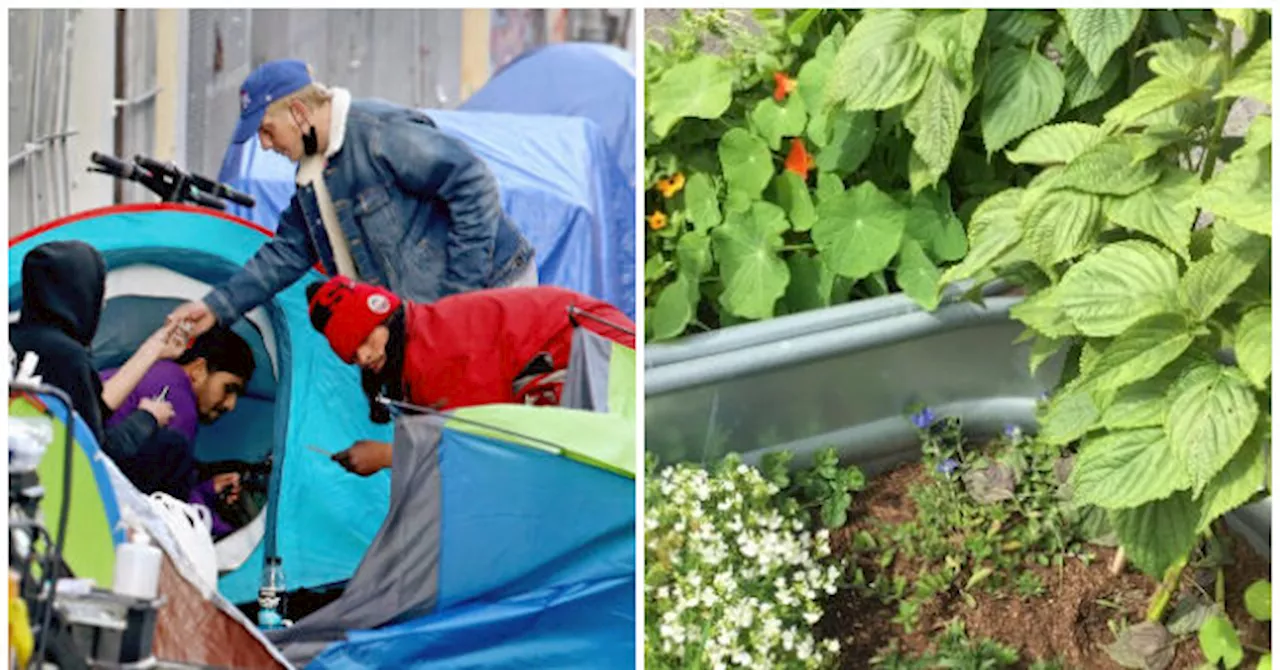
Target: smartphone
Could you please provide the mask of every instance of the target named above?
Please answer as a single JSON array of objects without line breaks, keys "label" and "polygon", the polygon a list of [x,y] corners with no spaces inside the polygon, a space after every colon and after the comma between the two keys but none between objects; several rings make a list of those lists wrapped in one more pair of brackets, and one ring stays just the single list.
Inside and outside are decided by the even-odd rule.
[{"label": "smartphone", "polygon": [[155,399],[159,400],[166,400],[168,391],[170,387],[166,385]]}]

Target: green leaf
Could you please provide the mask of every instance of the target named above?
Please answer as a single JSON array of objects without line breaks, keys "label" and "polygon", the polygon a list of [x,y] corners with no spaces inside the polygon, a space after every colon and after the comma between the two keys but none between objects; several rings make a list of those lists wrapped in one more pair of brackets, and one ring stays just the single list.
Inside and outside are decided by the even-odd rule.
[{"label": "green leaf", "polygon": [[797,253],[789,256],[787,262],[790,273],[790,280],[786,290],[785,301],[791,312],[796,313],[830,306],[835,275],[825,266],[820,257]]},{"label": "green leaf", "polygon": [[1273,656],[1269,653],[1265,653],[1260,657],[1255,670],[1272,670],[1271,657]]},{"label": "green leaf", "polygon": [[1057,262],[1072,259],[1094,248],[1102,223],[1102,202],[1099,196],[1068,190],[1055,190],[1041,197],[1030,209],[1027,219],[1026,240],[1038,265],[1050,271]]},{"label": "green leaf", "polygon": [[1063,309],[1080,332],[1092,337],[1108,337],[1120,334],[1133,324],[1145,317],[1176,309],[1178,280],[1177,262],[1173,255],[1153,244],[1140,241],[1123,241],[1108,245],[1078,262],[1066,271],[1057,289],[1058,297]]},{"label": "green leaf", "polygon": [[1127,42],[1137,25],[1142,13],[1142,9],[1117,8],[1119,9],[1061,9],[1072,42],[1085,58],[1091,73],[1097,76],[1101,74],[1104,66],[1115,51]]},{"label": "green leaf", "polygon": [[776,194],[776,202],[784,208],[794,230],[801,232],[809,230],[816,221],[816,210],[807,186],[801,176],[789,171],[784,171],[774,179],[774,187]]},{"label": "green leaf", "polygon": [[[918,194],[913,198],[907,232],[921,242],[923,247],[930,257],[940,262],[957,261],[965,257],[968,249],[964,225],[952,209],[950,188],[943,182],[937,189],[932,189]],[[919,229],[920,223],[924,223],[923,230]]]},{"label": "green leaf", "polygon": [[1100,413],[1094,398],[1085,390],[1064,390],[1052,398],[1042,420],[1038,438],[1050,445],[1064,445],[1082,437],[1097,421]]},{"label": "green leaf", "polygon": [[1244,653],[1236,631],[1229,619],[1225,615],[1219,614],[1206,620],[1198,632],[1197,636],[1202,650],[1207,661],[1216,667],[1219,662],[1223,663],[1228,670],[1238,667],[1243,661]]},{"label": "green leaf", "polygon": [[1232,22],[1235,26],[1239,27],[1244,34],[1245,40],[1248,40],[1252,35],[1255,28],[1257,12],[1252,9],[1219,9],[1215,8],[1213,11],[1220,19]]},{"label": "green leaf", "polygon": [[1066,110],[1073,110],[1100,98],[1113,88],[1118,80],[1123,69],[1120,57],[1114,57],[1109,60],[1100,75],[1096,76],[1091,72],[1085,59],[1073,46],[1066,44],[1063,49],[1062,66],[1066,96]]},{"label": "green leaf", "polygon": [[847,519],[847,511],[852,503],[852,496],[846,492],[839,492],[824,499],[821,509],[822,520],[826,528],[837,528],[843,526]]},{"label": "green leaf", "polygon": [[918,24],[915,38],[919,45],[933,60],[937,65],[941,66],[961,85],[961,89],[967,89],[974,84],[974,63],[975,51],[981,39],[988,14],[984,8],[963,10],[924,10]]},{"label": "green leaf", "polygon": [[753,199],[758,198],[775,172],[771,154],[765,141],[742,128],[732,128],[719,140],[718,153],[722,169],[730,191],[741,193]]},{"label": "green leaf", "polygon": [[1221,66],[1222,60],[1220,52],[1212,50],[1209,44],[1202,39],[1188,38],[1157,42],[1143,48],[1137,54],[1142,55],[1152,54],[1147,66],[1157,75],[1167,77],[1180,81],[1195,89],[1206,89]]},{"label": "green leaf", "polygon": [[1250,124],[1245,136],[1245,142],[1237,151],[1235,155],[1240,156],[1257,153],[1270,147],[1272,143],[1272,117],[1268,115],[1258,115]]},{"label": "green leaf", "polygon": [[1156,182],[1160,176],[1160,170],[1154,165],[1145,161],[1135,163],[1131,149],[1125,142],[1111,141],[1096,146],[1082,153],[1067,166],[1057,180],[1057,186],[1061,188],[1073,188],[1089,193],[1123,196],[1131,194]]},{"label": "green leaf", "polygon": [[842,102],[849,111],[885,110],[908,102],[919,93],[927,74],[927,56],[913,38],[916,19],[914,13],[898,10],[890,10],[869,15],[858,22],[842,45],[833,63],[827,86],[827,100],[834,102]]},{"label": "green leaf", "polygon": [[1109,509],[1130,508],[1167,497],[1176,491],[1188,489],[1191,484],[1190,478],[1173,454],[1168,440],[1160,427],[1112,432],[1102,437],[1086,440],[1076,460],[1071,476],[1071,481],[1076,501]]},{"label": "green leaf", "polygon": [[1144,319],[1117,337],[1102,351],[1094,365],[1094,372],[1089,375],[1089,387],[1097,389],[1116,389],[1151,378],[1183,354],[1195,338],[1186,319],[1180,315],[1164,314]]},{"label": "green leaf", "polygon": [[726,215],[740,214],[748,212],[758,196],[753,196],[745,191],[730,189],[726,195],[723,206]]},{"label": "green leaf", "polygon": [[771,149],[775,151],[781,150],[781,138],[803,135],[808,119],[804,99],[798,95],[787,96],[784,104],[780,105],[771,98],[764,98],[757,103],[750,115],[750,120],[761,137],[765,139]]},{"label": "green leaf", "polygon": [[696,279],[701,277],[711,270],[712,264],[709,238],[706,233],[699,231],[694,231],[683,234],[677,243],[676,255],[679,268],[681,273]]},{"label": "green leaf", "polygon": [[919,96],[911,103],[904,118],[904,124],[914,137],[912,149],[926,167],[921,179],[912,181],[912,193],[917,192],[934,184],[949,168],[955,144],[958,138],[968,100],[959,87],[944,68],[935,65],[930,67],[930,73]]},{"label": "green leaf", "polygon": [[1198,518],[1198,511],[1190,493],[1186,491],[1179,491],[1166,498],[1134,508],[1111,510],[1110,515],[1113,526],[1131,562],[1149,576],[1159,580],[1165,571],[1176,561],[1187,555],[1196,541],[1195,529]]},{"label": "green leaf", "polygon": [[655,83],[648,87],[646,94],[646,107],[651,117],[651,128],[658,138],[665,137],[678,120],[688,117],[711,119],[719,118],[728,108],[731,100],[733,71],[724,59],[714,55],[700,54],[689,61],[672,67]]},{"label": "green leaf", "polygon": [[840,178],[836,175],[827,171],[823,171],[818,174],[816,193],[819,205],[824,202],[842,197],[845,192],[845,188]]},{"label": "green leaf", "polygon": [[1182,279],[1179,289],[1179,300],[1189,315],[1198,321],[1205,321],[1220,308],[1230,295],[1248,279],[1253,270],[1266,254],[1266,247],[1240,246],[1212,253],[1191,264]]},{"label": "green leaf", "polygon": [[907,210],[870,182],[864,182],[845,192],[842,196],[821,202],[818,208],[818,220],[811,232],[812,238],[823,255],[824,262],[838,274],[854,279],[860,279],[885,268],[898,250],[904,230]]},{"label": "green leaf", "polygon": [[1185,259],[1190,260],[1189,249],[1192,226],[1196,217],[1196,207],[1190,199],[1197,190],[1198,181],[1194,175],[1184,170],[1170,168],[1153,184],[1124,197],[1106,199],[1104,212],[1107,219],[1125,228],[1151,236]]},{"label": "green leaf", "polygon": [[1067,342],[1065,339],[1054,339],[1038,336],[1036,336],[1032,344],[1029,356],[1030,360],[1030,372],[1034,375],[1038,368],[1047,360],[1051,358],[1058,353]]},{"label": "green leaf", "polygon": [[943,284],[966,279],[981,271],[1022,238],[1022,229],[1016,215],[1024,190],[1015,188],[1002,191],[982,202],[971,216],[968,228],[968,254],[961,263],[948,269],[940,279]]},{"label": "green leaf", "polygon": [[1020,142],[1016,150],[1009,150],[1005,152],[1009,162],[1044,166],[1069,163],[1086,151],[1101,144],[1107,137],[1098,127],[1088,124],[1076,122],[1069,122],[1045,126],[1035,130]]},{"label": "green leaf", "polygon": [[1053,287],[1037,292],[1010,308],[1010,315],[1042,335],[1053,338],[1071,337],[1078,334],[1066,313],[1059,299],[1060,287]]},{"label": "green leaf", "polygon": [[1244,315],[1237,326],[1234,339],[1234,347],[1239,366],[1254,386],[1260,390],[1265,389],[1267,379],[1271,376],[1272,368],[1271,358],[1272,348],[1271,311],[1270,304],[1250,310]]},{"label": "green leaf", "polygon": [[1249,97],[1260,101],[1267,105],[1271,105],[1271,88],[1272,78],[1271,67],[1272,53],[1271,42],[1269,38],[1231,77],[1215,97],[1217,99],[1235,97]]},{"label": "green leaf", "polygon": [[1198,204],[1218,216],[1229,219],[1233,223],[1254,232],[1265,235],[1271,235],[1271,172],[1269,163],[1270,157],[1259,154],[1238,156],[1217,172],[1201,189],[1197,197]]},{"label": "green leaf", "polygon": [[[1143,161],[1157,154],[1168,145],[1189,141],[1189,136],[1186,130],[1176,125],[1170,124],[1150,125],[1142,133],[1121,135],[1120,139],[1127,144],[1133,156],[1134,162]],[[1168,169],[1173,169],[1171,165]]]},{"label": "green leaf", "polygon": [[874,112],[850,112],[846,110],[836,110],[832,117],[830,142],[819,150],[814,162],[820,171],[845,175],[852,173],[860,167],[869,155],[874,143],[878,131]]},{"label": "green leaf", "polygon": [[1208,484],[1200,500],[1200,516],[1197,533],[1204,533],[1216,519],[1248,502],[1257,494],[1265,490],[1268,472],[1268,464],[1263,445],[1269,443],[1269,437],[1265,430],[1255,429],[1242,447],[1228,463]]},{"label": "green leaf", "polygon": [[699,172],[693,174],[688,178],[684,191],[684,200],[689,219],[693,222],[696,230],[706,231],[720,224],[722,219],[715,185],[707,174]]},{"label": "green leaf", "polygon": [[651,313],[653,325],[653,338],[658,341],[680,337],[693,317],[695,302],[691,295],[696,299],[697,291],[696,287],[684,273],[678,275],[675,281],[664,288],[660,294]]},{"label": "green leaf", "polygon": [[740,224],[720,226],[711,231],[715,254],[719,261],[721,277],[725,288],[719,299],[720,304],[731,314],[748,319],[763,319],[774,316],[774,305],[784,293],[789,280],[789,271],[784,261],[777,255],[782,242],[781,235],[771,223],[759,220],[753,211]]},{"label": "green leaf", "polygon": [[790,230],[790,225],[787,219],[785,211],[780,207],[770,202],[762,201],[757,201],[752,204],[750,212],[757,222],[771,232],[782,234]]},{"label": "green leaf", "polygon": [[841,38],[838,34],[833,33],[826,36],[819,44],[813,56],[800,67],[797,77],[797,92],[804,100],[806,108],[815,116],[824,111],[825,103],[825,89],[831,66],[838,51]]},{"label": "green leaf", "polygon": [[1103,427],[1114,430],[1132,428],[1163,427],[1169,409],[1168,388],[1183,373],[1183,366],[1176,363],[1167,367],[1155,377],[1123,388],[1119,392],[1113,402],[1104,412],[1100,423]]},{"label": "green leaf", "polygon": [[1272,610],[1272,592],[1271,583],[1266,580],[1257,580],[1246,589],[1243,599],[1247,611],[1255,620],[1265,622],[1271,620]]},{"label": "green leaf", "polygon": [[1206,619],[1222,610],[1212,600],[1192,594],[1182,598],[1169,616],[1168,631],[1175,636],[1183,636],[1197,632]]},{"label": "green leaf", "polygon": [[1020,45],[1029,45],[1037,41],[1047,28],[1054,23],[1054,18],[1045,12],[1036,10],[1015,9],[1017,10],[989,10],[988,28],[993,38],[993,43],[1000,45],[1011,44]]},{"label": "green leaf", "polygon": [[1194,367],[1176,382],[1169,392],[1171,403],[1165,426],[1175,453],[1192,478],[1193,494],[1198,497],[1212,479],[1233,457],[1254,428],[1258,415],[1258,407],[1246,379],[1235,369],[1213,364]]},{"label": "green leaf", "polygon": [[1104,116],[1106,123],[1103,128],[1108,133],[1129,128],[1139,120],[1154,112],[1158,111],[1196,94],[1198,89],[1185,82],[1169,77],[1159,76],[1145,83],[1125,100],[1113,107]]},{"label": "green leaf", "polygon": [[927,311],[932,311],[937,308],[940,298],[938,287],[939,271],[926,254],[920,244],[913,239],[904,237],[896,270],[896,280],[906,294]]},{"label": "green leaf", "polygon": [[996,52],[992,57],[983,86],[981,117],[984,144],[989,155],[1001,150],[1010,142],[1051,120],[1060,108],[1064,93],[1064,82],[1062,74],[1055,65],[1041,54],[1018,48],[1007,48]]}]

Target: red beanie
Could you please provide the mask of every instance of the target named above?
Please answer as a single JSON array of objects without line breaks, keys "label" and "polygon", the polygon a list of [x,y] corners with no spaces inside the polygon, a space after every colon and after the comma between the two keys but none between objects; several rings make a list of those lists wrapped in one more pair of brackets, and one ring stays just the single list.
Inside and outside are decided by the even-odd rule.
[{"label": "red beanie", "polygon": [[327,338],[336,354],[347,364],[354,363],[357,349],[377,326],[385,322],[402,302],[398,297],[386,289],[358,282],[344,276],[335,276],[313,292],[309,290],[309,309],[313,326]]}]

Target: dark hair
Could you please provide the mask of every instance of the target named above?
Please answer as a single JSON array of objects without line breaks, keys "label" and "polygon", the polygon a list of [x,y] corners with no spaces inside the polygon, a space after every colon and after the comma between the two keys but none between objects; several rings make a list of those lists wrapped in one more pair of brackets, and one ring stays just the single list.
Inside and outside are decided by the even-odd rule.
[{"label": "dark hair", "polygon": [[323,314],[310,308],[315,296],[325,283],[320,281],[315,281],[308,285],[305,290],[310,320],[315,330],[323,334],[323,329],[331,315],[326,312]]},{"label": "dark hair", "polygon": [[245,340],[229,328],[222,326],[216,326],[197,338],[192,346],[177,359],[178,364],[184,365],[201,358],[205,360],[210,372],[227,372],[243,378],[246,382],[254,375],[255,363],[251,348]]}]

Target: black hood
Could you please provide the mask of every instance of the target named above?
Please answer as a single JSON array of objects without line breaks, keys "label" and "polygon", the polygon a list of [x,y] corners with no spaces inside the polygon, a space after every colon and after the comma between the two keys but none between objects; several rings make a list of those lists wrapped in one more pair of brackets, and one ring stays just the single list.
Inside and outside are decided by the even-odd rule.
[{"label": "black hood", "polygon": [[77,241],[57,241],[43,244],[31,250],[24,260],[22,270],[22,305],[20,323],[51,326],[61,331],[87,347],[91,344],[102,311],[105,288],[106,266],[102,255],[90,245]]}]

